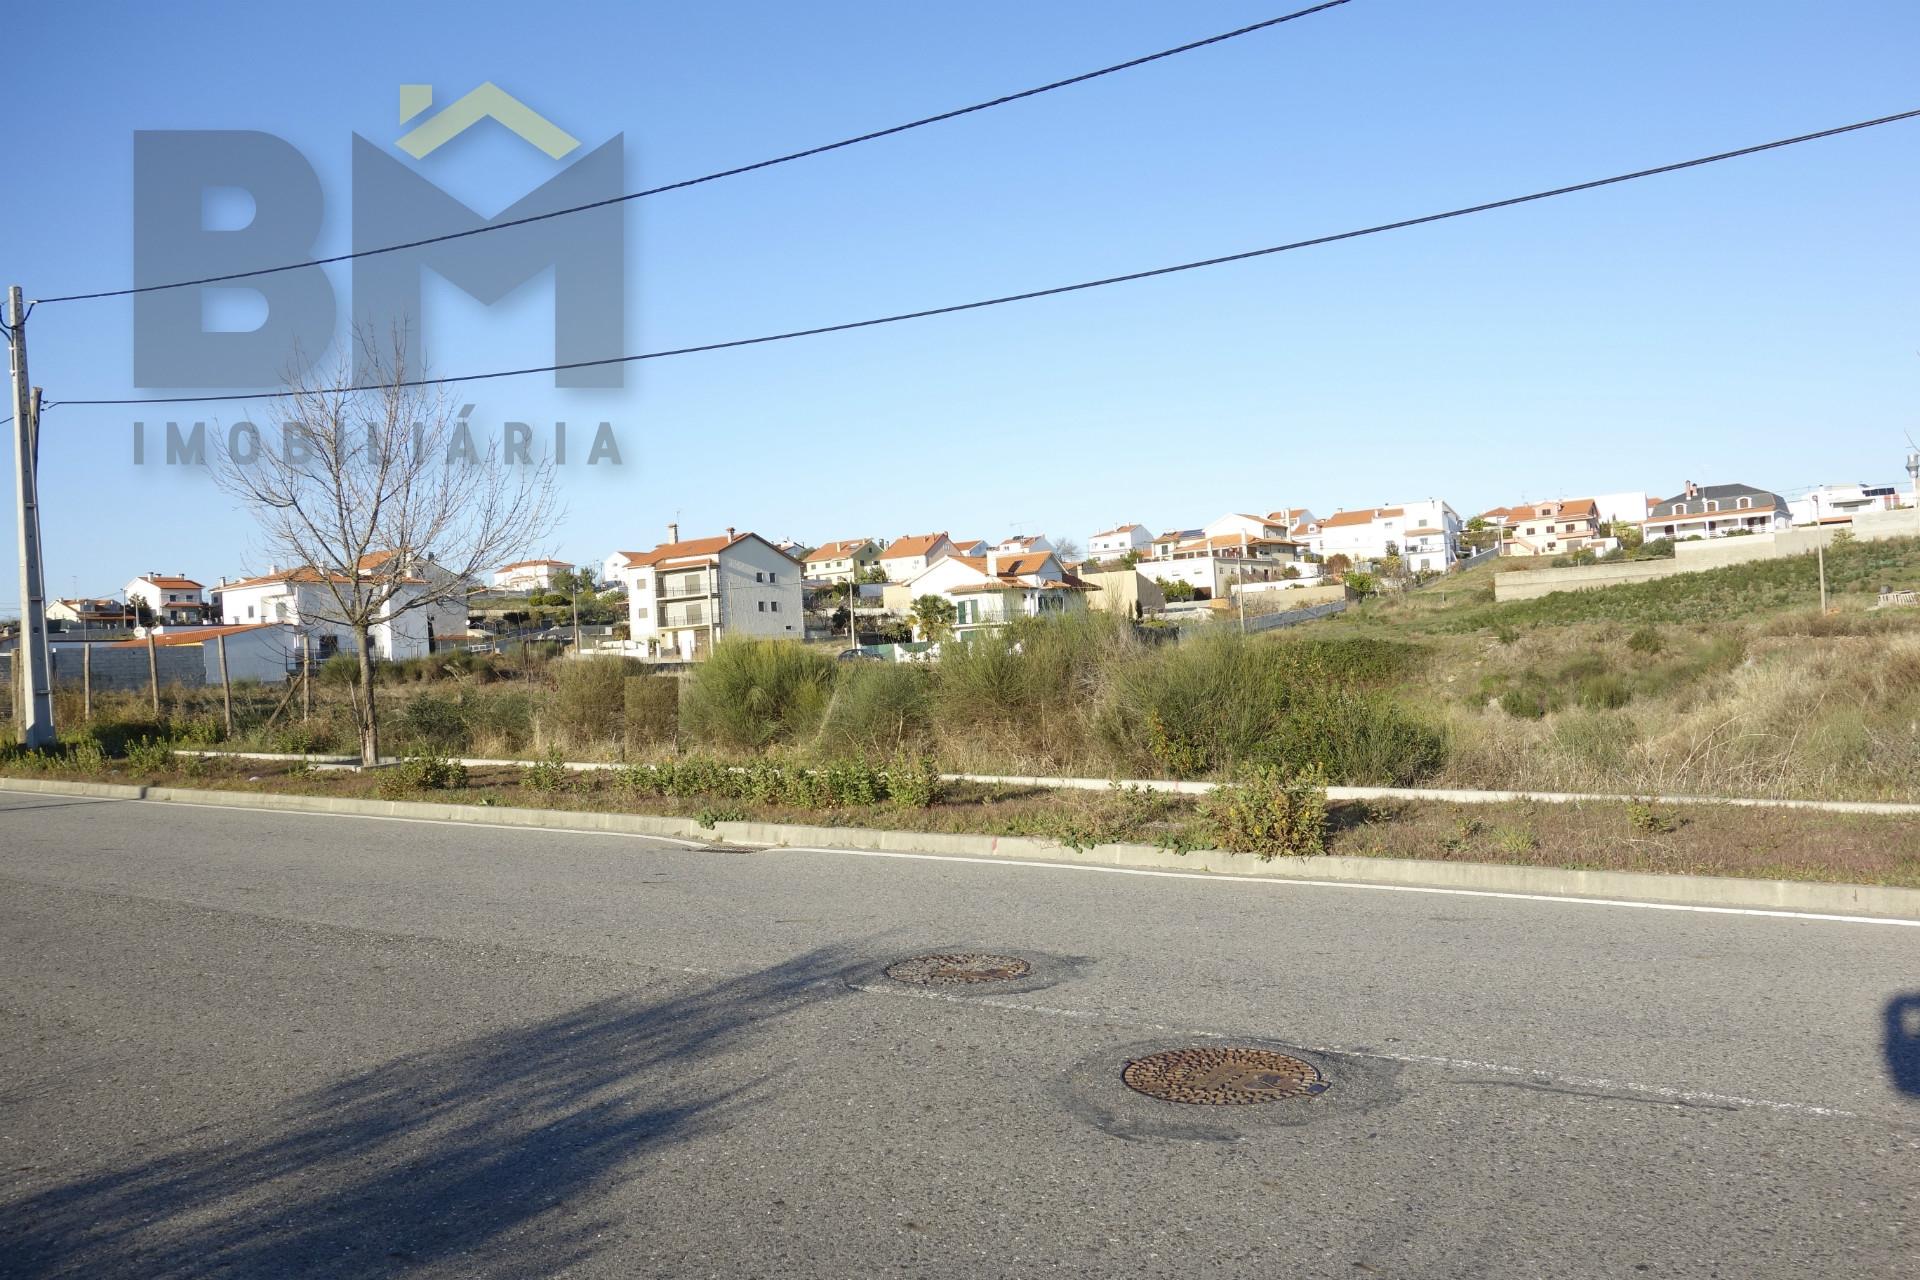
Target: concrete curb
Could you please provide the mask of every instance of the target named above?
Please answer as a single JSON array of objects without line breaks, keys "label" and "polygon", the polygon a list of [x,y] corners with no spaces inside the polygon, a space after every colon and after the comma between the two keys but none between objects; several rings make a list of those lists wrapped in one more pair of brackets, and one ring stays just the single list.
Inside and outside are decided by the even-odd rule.
[{"label": "concrete curb", "polygon": [[316,813],[658,837],[682,841],[1043,861],[1061,864],[1180,872],[1340,885],[1422,888],[1734,909],[1920,919],[1920,889],[1826,883],[1339,856],[1270,860],[1211,849],[1180,853],[1144,845],[1103,845],[1081,850],[1034,838],[724,821],[709,830],[688,819],[568,810],[547,810],[6,778],[0,778],[0,791]]}]

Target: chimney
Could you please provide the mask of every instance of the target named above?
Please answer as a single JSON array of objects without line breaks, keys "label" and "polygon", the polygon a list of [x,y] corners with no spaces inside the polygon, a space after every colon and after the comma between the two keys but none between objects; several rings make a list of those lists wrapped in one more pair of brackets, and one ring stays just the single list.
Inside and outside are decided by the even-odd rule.
[{"label": "chimney", "polygon": [[670,522],[667,527],[669,543],[677,543],[679,540],[679,527],[677,522]]},{"label": "chimney", "polygon": [[989,546],[985,553],[985,572],[990,579],[998,576],[998,561],[996,548]]},{"label": "chimney", "polygon": [[734,526],[728,526],[726,529],[726,536],[729,542],[733,541],[736,536],[736,531]]},{"label": "chimney", "polygon": [[1690,500],[1697,498],[1699,495],[1699,488],[1692,480],[1687,480],[1684,487],[1686,497]]}]

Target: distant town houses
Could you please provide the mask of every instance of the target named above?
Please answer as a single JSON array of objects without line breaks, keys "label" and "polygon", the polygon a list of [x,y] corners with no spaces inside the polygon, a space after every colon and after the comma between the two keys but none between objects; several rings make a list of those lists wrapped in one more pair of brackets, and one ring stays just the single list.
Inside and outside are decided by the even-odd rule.
[{"label": "distant town houses", "polygon": [[937,533],[904,536],[895,540],[882,551],[878,561],[889,582],[902,583],[910,581],[939,560],[957,553],[949,534],[943,531]]},{"label": "distant town houses", "polygon": [[562,576],[573,572],[574,567],[570,562],[553,559],[539,559],[522,561],[502,566],[492,573],[492,586],[498,591],[552,591]]},{"label": "distant town houses", "polygon": [[1145,526],[1137,523],[1127,523],[1090,535],[1087,544],[1087,552],[1090,559],[1097,562],[1122,560],[1126,555],[1145,556],[1152,546],[1152,535]]},{"label": "distant town houses", "polygon": [[[355,650],[353,633],[343,614],[342,600],[351,600],[357,576],[300,565],[289,569],[270,568],[268,573],[222,585],[222,626],[245,626],[265,623],[290,626],[309,642],[317,659]],[[427,655],[445,638],[466,632],[465,608],[453,602],[439,603],[437,590],[425,578],[409,576],[400,580],[393,595],[380,606],[378,618],[369,629],[369,642],[375,657],[385,660],[403,660]],[[362,570],[362,575],[375,571],[370,567]]]},{"label": "distant town houses", "polygon": [[1786,500],[1776,493],[1743,484],[1698,485],[1688,481],[1680,493],[1654,505],[1643,525],[1646,539],[1662,538],[1680,540],[1773,532],[1791,528],[1793,519]]},{"label": "distant town houses", "polygon": [[[930,595],[952,605],[952,632],[957,635],[1004,626],[1016,618],[1041,616],[1086,608],[1086,595],[1094,588],[1066,570],[1050,547],[1008,553],[995,548],[979,556],[944,555],[910,580],[891,589],[889,605],[911,614],[919,601]],[[921,634],[920,639],[936,638]]]},{"label": "distant town houses", "polygon": [[1503,556],[1520,558],[1564,555],[1587,549],[1598,551],[1612,549],[1598,544],[1612,540],[1601,538],[1599,508],[1591,497],[1554,500],[1502,510],[1500,552]]},{"label": "distant town houses", "polygon": [[681,541],[677,523],[669,526],[669,540],[645,552],[626,552],[621,577],[628,590],[629,646],[646,657],[692,660],[705,656],[720,639],[730,636],[799,639],[805,638],[803,564],[755,533],[727,529],[723,535]]},{"label": "distant town houses", "polygon": [[1354,565],[1373,564],[1397,556],[1409,573],[1448,573],[1458,562],[1464,522],[1447,502],[1433,498],[1398,505],[1338,511],[1318,522],[1318,554],[1328,561],[1339,555]]},{"label": "distant town houses", "polygon": [[200,622],[204,619],[207,607],[204,585],[183,575],[150,572],[127,582],[123,592],[126,601],[137,613],[144,607],[147,617],[157,623],[180,625]]},{"label": "distant town houses", "polygon": [[56,599],[47,605],[46,616],[51,626],[64,630],[127,628],[133,626],[137,621],[135,610],[124,602],[111,598]]},{"label": "distant town houses", "polygon": [[1790,501],[1787,506],[1795,526],[1816,526],[1850,523],[1859,513],[1894,509],[1901,505],[1901,495],[1897,486],[1891,484],[1875,485],[1850,483],[1846,484],[1823,484]]},{"label": "distant town houses", "polygon": [[827,583],[857,582],[864,578],[880,564],[881,549],[874,540],[866,538],[829,540],[804,555],[805,572],[809,580]]}]

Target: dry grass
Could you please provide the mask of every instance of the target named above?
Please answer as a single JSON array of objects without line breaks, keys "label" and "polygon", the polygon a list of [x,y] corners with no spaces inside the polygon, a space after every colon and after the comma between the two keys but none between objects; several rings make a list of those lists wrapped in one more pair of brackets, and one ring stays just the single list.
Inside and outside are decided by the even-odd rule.
[{"label": "dry grass", "polygon": [[[1399,802],[1333,805],[1327,840],[1329,854],[1920,887],[1920,850],[1912,819],[1719,806],[1667,806],[1631,803],[1470,805]],[[1197,804],[1190,798],[1129,791],[1057,793],[1028,787],[949,785],[927,809],[854,805],[830,810],[637,794],[616,788],[610,774],[563,774],[553,784],[529,785],[529,771],[518,766],[472,769],[464,788],[419,792],[420,801],[560,810],[645,813],[707,821],[747,819],[839,827],[1034,836],[1076,846],[1113,842],[1157,844],[1175,850],[1202,847]],[[37,771],[34,776],[347,797],[379,797],[382,772],[306,771],[279,764],[212,760],[141,770],[119,760],[94,773]]]}]

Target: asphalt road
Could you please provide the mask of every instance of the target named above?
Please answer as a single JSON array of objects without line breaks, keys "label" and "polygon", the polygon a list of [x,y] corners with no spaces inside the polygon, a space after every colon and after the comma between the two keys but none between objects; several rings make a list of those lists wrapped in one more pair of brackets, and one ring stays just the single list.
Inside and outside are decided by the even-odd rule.
[{"label": "asphalt road", "polygon": [[[0,1274],[7,1277],[586,1276],[1909,1277],[1920,1273],[1920,928],[847,853],[704,851],[633,838],[0,794]],[[1121,1068],[1146,1052],[1197,1045],[1275,1047],[1318,1066],[1330,1087],[1317,1097],[1233,1108],[1160,1103],[1125,1088]],[[1031,960],[1032,977],[996,988],[909,988],[881,973],[896,958],[951,949],[1010,952]]]}]

